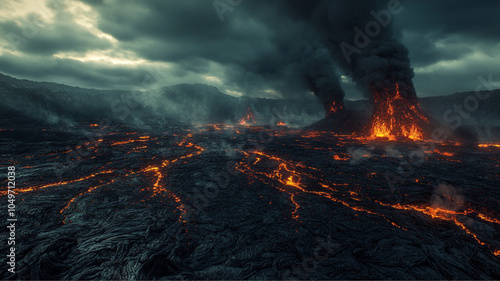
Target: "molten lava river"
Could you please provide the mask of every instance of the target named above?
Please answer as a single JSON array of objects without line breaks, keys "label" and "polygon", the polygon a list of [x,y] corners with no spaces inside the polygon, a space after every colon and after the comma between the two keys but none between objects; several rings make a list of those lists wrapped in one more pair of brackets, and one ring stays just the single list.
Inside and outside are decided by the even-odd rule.
[{"label": "molten lava river", "polygon": [[[408,137],[415,136],[415,141],[380,140],[392,127],[391,120],[372,120],[372,137],[337,135],[328,132],[293,130],[280,121],[276,127],[257,127],[248,113],[247,118],[236,125],[213,124],[188,127],[169,127],[160,132],[148,132],[120,126],[108,127],[92,125],[69,129],[18,128],[1,130],[3,167],[14,165],[16,169],[16,238],[18,279],[157,279],[161,278],[216,279],[500,279],[500,145],[496,143],[463,144],[454,142],[437,143],[426,141],[411,126],[401,128]],[[4,177],[1,198],[7,201],[7,181]],[[2,243],[2,253],[7,253],[9,245]],[[7,271],[2,271],[2,280],[7,278]]]}]

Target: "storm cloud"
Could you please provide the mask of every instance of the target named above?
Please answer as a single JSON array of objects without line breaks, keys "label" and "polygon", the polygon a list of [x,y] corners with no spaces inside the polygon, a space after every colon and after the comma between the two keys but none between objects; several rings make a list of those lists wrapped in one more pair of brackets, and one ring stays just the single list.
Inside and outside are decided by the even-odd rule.
[{"label": "storm cloud", "polygon": [[[0,21],[0,72],[22,78],[63,83],[79,86],[108,89],[156,87],[181,83],[201,83],[210,84],[231,95],[276,98],[300,98],[310,96],[313,91],[321,98],[321,88],[350,99],[363,98],[359,77],[331,49],[344,41],[352,43],[353,27],[365,28],[366,15],[386,8],[390,1],[379,1],[365,5],[361,2],[328,1],[328,13],[322,15],[316,11],[323,1],[268,1],[258,0],[178,1],[88,0],[10,1],[3,3]],[[498,34],[500,27],[496,18],[500,3],[485,1],[400,1],[401,12],[392,16],[391,23],[373,43],[385,36],[404,46],[414,72],[413,82],[418,96],[445,95],[460,91],[474,90],[478,84],[477,77],[492,74],[495,87],[500,87],[500,72],[495,63],[500,59]],[[346,29],[346,20],[357,23]]]}]

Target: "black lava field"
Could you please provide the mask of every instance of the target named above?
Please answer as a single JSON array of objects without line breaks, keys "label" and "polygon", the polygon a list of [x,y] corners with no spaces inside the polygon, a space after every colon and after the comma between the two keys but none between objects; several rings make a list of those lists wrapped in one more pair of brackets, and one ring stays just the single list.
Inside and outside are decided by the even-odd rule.
[{"label": "black lava field", "polygon": [[[351,135],[336,135],[329,132],[297,130],[284,126],[268,127],[214,124],[187,127],[173,126],[154,131],[143,131],[123,126],[101,126],[94,124],[70,129],[38,126],[4,127],[0,132],[2,158],[16,167],[16,278],[21,279],[275,279],[500,279],[500,144],[476,143],[371,140]],[[3,188],[0,194],[3,201],[7,201],[7,191]],[[2,254],[8,252],[7,243],[1,243]],[[0,279],[10,278],[10,273],[3,271]]]}]

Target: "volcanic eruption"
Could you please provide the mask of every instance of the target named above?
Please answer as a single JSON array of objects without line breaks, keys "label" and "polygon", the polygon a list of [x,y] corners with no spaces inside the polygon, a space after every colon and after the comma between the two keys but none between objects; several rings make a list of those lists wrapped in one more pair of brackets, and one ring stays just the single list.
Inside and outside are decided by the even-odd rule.
[{"label": "volcanic eruption", "polygon": [[250,108],[247,108],[245,115],[238,121],[239,125],[248,125],[249,123],[254,124],[258,123],[257,122],[257,120],[255,116],[251,110]]},{"label": "volcanic eruption", "polygon": [[425,133],[425,129],[429,124],[429,120],[420,109],[417,99],[407,95],[408,89],[400,89],[399,83],[395,82],[394,87],[378,89],[373,87],[373,97],[372,101],[374,106],[372,118],[367,127],[368,134],[372,137],[384,137],[394,141],[398,137],[416,140],[424,139]]},{"label": "volcanic eruption", "polygon": [[368,95],[373,106],[372,117],[365,129],[365,133],[372,137],[383,137],[392,140],[399,138],[422,140],[430,134],[431,121],[421,110],[412,80],[414,73],[411,67],[407,49],[403,44],[394,41],[392,36],[386,39],[372,42],[365,53],[353,57],[352,63],[359,66],[352,66],[348,63],[343,66],[349,71],[351,76]]},{"label": "volcanic eruption", "polygon": [[[353,2],[337,1],[315,1],[306,3],[296,0],[291,6],[300,18],[306,18],[312,23],[313,27],[323,39],[324,44],[333,58],[344,74],[350,78],[366,95],[373,105],[372,117],[364,128],[364,134],[371,138],[382,137],[392,140],[403,138],[416,140],[425,138],[429,131],[430,121],[420,109],[412,80],[414,73],[411,67],[407,48],[399,42],[392,26],[392,15],[402,12],[402,7],[387,7],[385,2],[377,1],[357,1]],[[325,66],[313,72],[313,91],[319,99],[323,103],[327,117],[342,116],[337,114],[344,111],[344,94],[338,81],[338,76],[330,69],[333,77],[329,84],[322,80],[328,76],[323,73]],[[311,76],[311,70],[306,67],[306,72]],[[322,60],[323,65],[328,61]]]},{"label": "volcanic eruption", "polygon": [[[20,37],[34,18],[38,0],[11,6],[0,22],[0,30],[10,36],[0,37],[0,71],[51,81],[37,82],[0,74],[0,152],[4,166],[0,199],[5,203],[3,226],[9,233],[0,248],[9,270],[0,271],[0,280],[449,280],[500,280],[500,90],[465,92],[447,96],[434,96],[435,81],[445,82],[453,75],[467,81],[462,68],[490,72],[495,63],[481,64],[488,52],[496,41],[472,37],[470,30],[496,38],[497,30],[488,31],[479,24],[465,33],[455,24],[483,17],[493,1],[476,11],[456,2],[451,12],[446,1],[412,1],[377,0],[121,1],[119,6],[105,1],[67,1],[56,10],[51,0],[38,19],[47,29],[31,39]],[[414,80],[407,48],[400,43],[390,21],[399,12],[398,19],[415,13],[401,24],[417,51],[415,64],[427,71]],[[457,117],[455,131],[464,141],[436,130],[429,139],[429,133],[441,118],[445,124]],[[344,100],[345,93],[355,85],[365,94],[363,101]],[[415,86],[429,94],[420,107]],[[434,23],[428,11],[436,12],[447,25]],[[58,83],[67,81],[95,87],[86,89]],[[290,6],[304,17],[298,20],[284,9]],[[77,41],[79,48],[61,43]],[[28,42],[7,42],[14,37]],[[425,2],[416,13],[417,2]],[[496,14],[486,24],[495,23]]]}]

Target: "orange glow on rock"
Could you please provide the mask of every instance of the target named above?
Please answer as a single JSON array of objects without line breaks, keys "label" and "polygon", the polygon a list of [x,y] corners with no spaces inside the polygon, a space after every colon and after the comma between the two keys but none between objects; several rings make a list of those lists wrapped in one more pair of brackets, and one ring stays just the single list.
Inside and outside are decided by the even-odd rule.
[{"label": "orange glow on rock", "polygon": [[487,144],[479,144],[478,147],[482,148],[486,148],[493,147],[500,148],[500,144],[491,144],[485,143]]},{"label": "orange glow on rock", "polygon": [[337,155],[339,154],[333,156],[333,158],[334,160],[339,161],[347,161],[351,158],[349,156],[345,155]]},{"label": "orange glow on rock", "polygon": [[327,108],[327,112],[326,113],[327,117],[332,116],[337,113],[343,110],[343,104],[341,102],[333,101],[331,105]]}]

